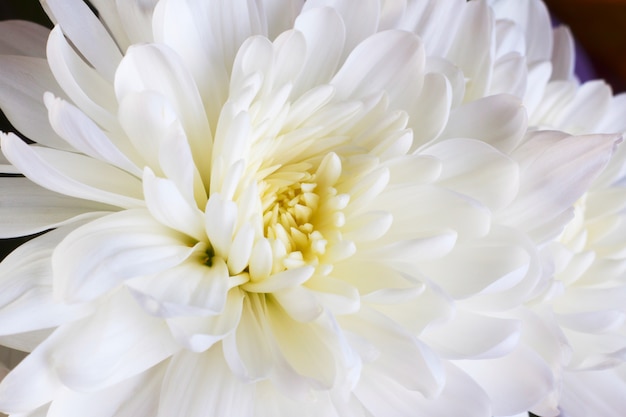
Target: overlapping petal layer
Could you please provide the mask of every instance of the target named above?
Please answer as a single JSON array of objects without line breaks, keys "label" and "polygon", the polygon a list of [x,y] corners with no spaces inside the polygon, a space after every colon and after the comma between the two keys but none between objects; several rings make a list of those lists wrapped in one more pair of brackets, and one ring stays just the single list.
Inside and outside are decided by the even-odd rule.
[{"label": "overlapping petal layer", "polygon": [[[333,416],[376,417],[430,415],[505,416],[543,407],[555,392],[564,350],[559,332],[540,322],[529,304],[551,288],[557,242],[567,245],[580,200],[599,216],[620,211],[620,197],[612,188],[620,131],[615,113],[603,118],[601,110],[617,104],[599,83],[573,91],[557,79],[570,71],[567,37],[559,31],[553,47],[545,9],[540,1],[358,1],[93,1],[99,18],[81,0],[48,0],[44,4],[56,27],[49,33],[45,61],[42,29],[17,22],[0,27],[20,39],[12,46],[1,44],[0,103],[15,126],[35,143],[26,143],[13,134],[2,135],[3,173],[22,173],[26,178],[3,178],[1,237],[17,236],[54,229],[22,246],[0,265],[0,344],[31,352],[0,384],[0,410],[16,415],[81,416],[94,406],[99,416]],[[571,322],[584,330],[616,326],[623,316],[616,314],[575,320],[576,311],[560,311],[560,324]],[[618,224],[602,224],[588,234],[614,259],[619,253]],[[594,184],[604,184],[600,194],[614,209],[590,201]],[[578,299],[594,305],[593,294],[585,292]],[[549,120],[566,133],[544,130]],[[555,105],[569,99],[571,108]]]}]

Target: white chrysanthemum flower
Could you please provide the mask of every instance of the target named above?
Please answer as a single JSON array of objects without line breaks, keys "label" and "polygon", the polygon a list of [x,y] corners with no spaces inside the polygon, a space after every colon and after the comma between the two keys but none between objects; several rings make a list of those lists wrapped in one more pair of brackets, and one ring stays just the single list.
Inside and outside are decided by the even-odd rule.
[{"label": "white chrysanthemum flower", "polygon": [[[546,248],[548,262],[555,278],[546,285],[540,297],[530,304],[543,321],[558,327],[562,334],[561,343],[567,343],[571,352],[560,365],[559,373],[562,380],[551,400],[563,414],[571,417],[593,415],[620,416],[626,407],[624,396],[615,394],[626,387],[623,371],[626,348],[626,336],[624,300],[624,269],[626,241],[623,232],[625,218],[626,196],[624,187],[626,151],[622,145],[602,175],[592,183],[590,189],[575,205],[574,216],[558,239]],[[600,80],[580,83],[573,74],[574,53],[571,35],[565,27],[554,28],[553,37],[546,35],[551,29],[545,8],[540,1],[523,1],[495,0],[494,5],[497,17],[520,33],[526,33],[533,38],[518,43],[529,55],[537,44],[546,51],[534,61],[528,63],[528,75],[535,73],[534,82],[528,82],[525,92],[525,104],[529,109],[529,124],[536,129],[557,129],[572,134],[626,132],[626,95],[613,96],[610,87]],[[528,30],[528,26],[535,26],[537,30]],[[533,36],[545,32],[542,36]]]},{"label": "white chrysanthemum flower", "polygon": [[544,274],[539,246],[561,234],[569,210],[606,165],[618,137],[607,135],[577,137],[555,132],[529,132],[522,102],[503,87],[492,69],[500,57],[493,47],[498,27],[491,8],[484,1],[381,2],[377,0],[313,1],[92,1],[101,16],[99,20],[81,0],[47,0],[44,5],[57,26],[50,33],[20,21],[0,24],[0,33],[16,39],[0,58],[0,104],[18,130],[37,143],[28,144],[12,134],[2,136],[3,172],[22,173],[27,178],[1,178],[0,231],[5,238],[51,230],[19,247],[0,264],[0,344],[31,353],[0,383],[0,409],[16,415],[79,416],[99,412],[101,416],[319,416],[510,415],[530,409],[555,387],[551,370],[532,349],[521,343],[520,319],[511,314],[535,293]]}]

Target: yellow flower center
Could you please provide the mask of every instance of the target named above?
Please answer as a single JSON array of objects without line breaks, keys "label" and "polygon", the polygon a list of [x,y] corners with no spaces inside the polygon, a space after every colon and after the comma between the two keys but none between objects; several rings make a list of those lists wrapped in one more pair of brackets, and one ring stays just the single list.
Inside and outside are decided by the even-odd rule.
[{"label": "yellow flower center", "polygon": [[[274,258],[273,272],[308,265],[323,265],[323,258],[330,246],[342,237],[339,229],[345,224],[345,217],[342,211],[350,200],[347,195],[338,193],[337,189],[333,186],[339,176],[333,171],[340,170],[340,165],[329,163],[323,164],[313,173],[310,164],[305,171],[302,165],[285,167],[268,176],[261,184],[264,231],[264,235],[272,243]],[[339,159],[334,155],[330,157],[337,163]]]}]

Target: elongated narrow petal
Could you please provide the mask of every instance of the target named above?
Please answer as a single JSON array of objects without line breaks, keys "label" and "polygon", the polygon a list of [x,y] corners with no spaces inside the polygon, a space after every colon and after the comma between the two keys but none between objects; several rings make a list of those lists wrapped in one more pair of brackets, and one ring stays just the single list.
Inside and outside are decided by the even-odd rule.
[{"label": "elongated narrow petal", "polygon": [[76,221],[82,218],[98,217],[111,210],[116,210],[112,207],[86,200],[82,200],[64,196],[47,190],[24,178],[0,178],[0,186],[5,191],[0,196],[0,237],[7,238],[29,235]]}]

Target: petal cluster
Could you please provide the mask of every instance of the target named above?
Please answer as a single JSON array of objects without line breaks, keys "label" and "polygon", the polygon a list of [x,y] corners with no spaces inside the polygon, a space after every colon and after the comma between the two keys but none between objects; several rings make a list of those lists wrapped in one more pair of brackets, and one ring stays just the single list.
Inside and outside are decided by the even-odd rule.
[{"label": "petal cluster", "polygon": [[97,416],[273,417],[508,416],[533,411],[549,416],[574,407],[580,379],[568,377],[570,369],[604,368],[622,362],[622,194],[621,101],[603,83],[578,84],[572,76],[569,33],[551,29],[545,8],[539,0],[445,1],[360,0],[92,1],[96,13],[81,0],[46,0],[43,5],[56,27],[50,31],[25,22],[0,22],[0,34],[16,38],[15,44],[0,44],[0,106],[26,140],[13,133],[3,134],[0,187],[0,238],[38,234],[0,262],[0,345],[29,354],[0,382],[0,410],[13,416]]}]

